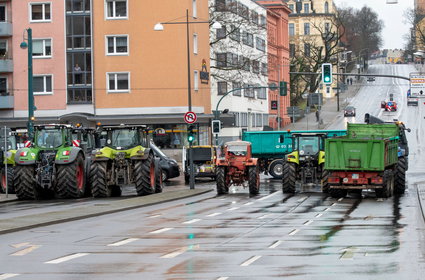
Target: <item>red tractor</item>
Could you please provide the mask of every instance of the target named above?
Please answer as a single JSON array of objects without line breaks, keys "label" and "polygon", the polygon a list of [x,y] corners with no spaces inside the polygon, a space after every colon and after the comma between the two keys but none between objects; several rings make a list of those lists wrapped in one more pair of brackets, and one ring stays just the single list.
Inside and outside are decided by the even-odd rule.
[{"label": "red tractor", "polygon": [[397,103],[394,101],[387,101],[389,102],[382,101],[381,104],[381,108],[382,108],[386,111],[392,112],[393,111],[397,111]]},{"label": "red tractor", "polygon": [[250,194],[255,195],[259,193],[260,180],[259,179],[259,168],[257,164],[257,158],[252,158],[252,150],[251,143],[246,141],[231,141],[224,144],[223,155],[216,160],[216,172],[217,194],[219,195],[228,193],[230,185],[243,185],[247,180]]}]

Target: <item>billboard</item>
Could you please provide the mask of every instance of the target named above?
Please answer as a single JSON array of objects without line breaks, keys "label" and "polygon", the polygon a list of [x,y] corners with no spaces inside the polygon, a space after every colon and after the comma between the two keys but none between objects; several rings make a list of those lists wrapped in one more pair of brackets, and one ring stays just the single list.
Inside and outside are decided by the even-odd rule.
[{"label": "billboard", "polygon": [[425,97],[425,73],[410,73],[410,96],[413,97],[421,97],[421,96]]}]

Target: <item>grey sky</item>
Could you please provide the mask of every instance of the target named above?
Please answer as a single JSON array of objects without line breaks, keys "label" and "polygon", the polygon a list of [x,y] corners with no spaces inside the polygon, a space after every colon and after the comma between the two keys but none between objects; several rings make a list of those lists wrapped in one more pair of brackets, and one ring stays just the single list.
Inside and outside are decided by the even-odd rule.
[{"label": "grey sky", "polygon": [[383,44],[382,48],[386,49],[403,48],[405,44],[403,39],[403,35],[409,32],[409,25],[405,23],[405,20],[403,16],[405,10],[414,6],[414,0],[398,0],[398,4],[386,4],[386,0],[334,0],[334,2],[338,7],[343,6],[359,9],[365,5],[368,6],[378,13],[379,18],[384,21],[385,26],[382,32]]}]

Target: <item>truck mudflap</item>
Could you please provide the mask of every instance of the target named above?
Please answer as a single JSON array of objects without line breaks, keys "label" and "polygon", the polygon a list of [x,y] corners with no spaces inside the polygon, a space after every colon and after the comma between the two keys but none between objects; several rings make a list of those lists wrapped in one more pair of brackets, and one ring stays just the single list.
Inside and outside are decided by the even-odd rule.
[{"label": "truck mudflap", "polygon": [[343,172],[330,172],[327,182],[328,182],[331,188],[348,188],[357,189],[362,188],[360,189],[375,188],[381,188],[384,182],[383,173],[381,172]]}]

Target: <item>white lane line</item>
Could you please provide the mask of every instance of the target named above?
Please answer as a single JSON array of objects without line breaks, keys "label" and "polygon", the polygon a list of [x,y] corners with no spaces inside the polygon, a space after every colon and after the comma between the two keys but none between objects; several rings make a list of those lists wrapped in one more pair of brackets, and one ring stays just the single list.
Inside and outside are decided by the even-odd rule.
[{"label": "white lane line", "polygon": [[343,200],[345,198],[339,198],[337,201],[339,202]]},{"label": "white lane line", "polygon": [[257,256],[252,257],[240,265],[241,266],[248,266],[256,261],[262,257],[261,255],[257,255]]},{"label": "white lane line", "polygon": [[217,213],[213,213],[206,216],[208,217],[213,217],[223,214],[219,212],[215,212]]},{"label": "white lane line", "polygon": [[228,211],[233,211],[238,209],[241,207],[234,207],[227,210]]},{"label": "white lane line", "polygon": [[261,201],[269,198],[281,192],[276,192],[278,191],[275,192],[271,194],[266,196],[259,199],[257,199],[257,201]]},{"label": "white lane line", "polygon": [[21,274],[6,273],[4,274],[0,274],[0,280],[3,280],[8,279],[19,275]]},{"label": "white lane line", "polygon": [[334,206],[338,203],[332,203],[331,206]]},{"label": "white lane line", "polygon": [[186,247],[183,247],[177,250],[170,253],[164,255],[159,258],[173,258],[178,256],[190,250],[198,249],[201,246],[198,244],[196,245],[190,245]]},{"label": "white lane line", "polygon": [[313,220],[310,220],[306,222],[305,221],[304,225],[307,226],[314,222]]},{"label": "white lane line", "polygon": [[19,248],[30,245],[30,243],[29,242],[25,242],[25,243],[12,244],[11,246],[15,248]]},{"label": "white lane line", "polygon": [[63,257],[49,261],[45,262],[45,264],[57,264],[68,261],[74,259],[89,255],[89,253],[77,253],[75,254],[74,254]]},{"label": "white lane line", "polygon": [[252,202],[248,202],[243,205],[247,205],[246,206],[253,204],[255,202],[250,201]]},{"label": "white lane line", "polygon": [[129,238],[113,243],[107,245],[107,246],[114,247],[120,246],[136,241],[140,239],[138,238]]},{"label": "white lane line", "polygon": [[159,214],[157,215],[153,215],[146,218],[149,218],[150,219],[162,216],[163,215]]},{"label": "white lane line", "polygon": [[163,229],[159,229],[154,231],[148,232],[151,234],[156,234],[168,231],[174,229],[172,228],[161,228]]},{"label": "white lane line", "polygon": [[27,254],[41,247],[41,245],[31,245],[31,246],[24,249],[16,252],[10,255],[13,256],[22,256]]},{"label": "white lane line", "polygon": [[281,240],[277,241],[270,245],[268,248],[272,249],[278,247],[282,242],[283,244],[283,241],[279,241]]},{"label": "white lane line", "polygon": [[220,277],[215,280],[226,280],[230,278],[228,277]]},{"label": "white lane line", "polygon": [[324,213],[320,213],[315,216],[317,218],[322,216],[323,214]]},{"label": "white lane line", "polygon": [[300,231],[299,229],[296,229],[292,231],[288,234],[290,235],[294,235]]},{"label": "white lane line", "polygon": [[271,215],[272,214],[266,214],[264,215],[257,218],[259,219],[263,219]]},{"label": "white lane line", "polygon": [[306,200],[308,197],[304,196],[306,197],[303,197],[298,200],[297,201],[297,202],[301,202]]},{"label": "white lane line", "polygon": [[324,208],[324,212],[326,212],[330,210],[330,208],[326,208],[325,210]]},{"label": "white lane line", "polygon": [[183,224],[190,224],[195,223],[201,221],[201,219],[194,219],[187,221],[183,222]]}]

